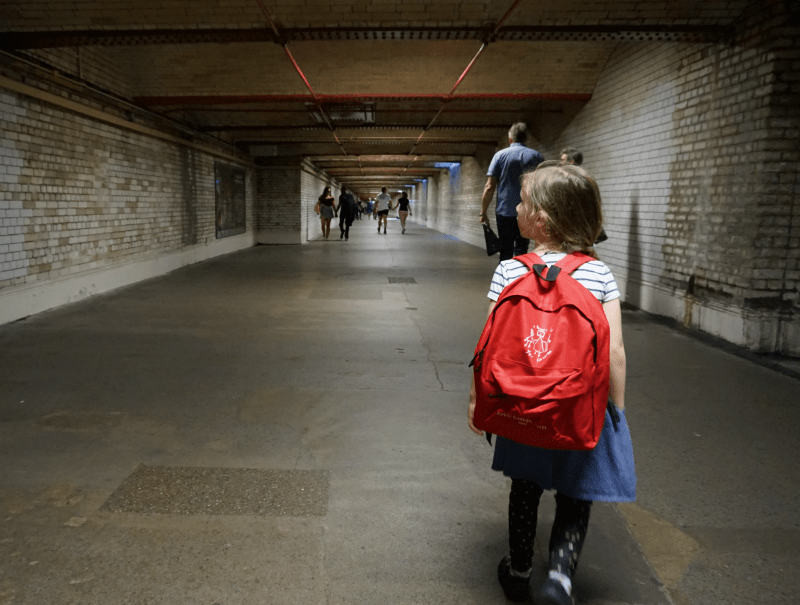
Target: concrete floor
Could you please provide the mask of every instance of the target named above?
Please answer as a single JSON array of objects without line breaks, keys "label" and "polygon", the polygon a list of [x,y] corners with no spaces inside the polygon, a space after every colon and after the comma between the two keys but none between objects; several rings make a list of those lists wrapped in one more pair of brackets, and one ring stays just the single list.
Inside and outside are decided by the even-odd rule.
[{"label": "concrete floor", "polygon": [[[0,328],[0,604],[353,604],[504,603],[494,570],[506,550],[507,479],[489,470],[491,448],[465,426],[470,359],[485,317],[489,279],[497,261],[472,246],[412,224],[404,236],[392,220],[387,236],[376,234],[374,221],[355,222],[350,241],[317,241],[305,246],[264,246],[237,253]],[[800,602],[800,530],[798,526],[800,381],[704,343],[634,311],[623,313],[629,365],[627,403],[639,474],[639,499],[635,505],[596,504],[576,582],[580,604],[787,604]],[[539,532],[546,546],[553,509],[552,495],[544,500]],[[391,283],[392,278],[413,278],[415,283]],[[541,547],[536,573],[544,571]]]}]

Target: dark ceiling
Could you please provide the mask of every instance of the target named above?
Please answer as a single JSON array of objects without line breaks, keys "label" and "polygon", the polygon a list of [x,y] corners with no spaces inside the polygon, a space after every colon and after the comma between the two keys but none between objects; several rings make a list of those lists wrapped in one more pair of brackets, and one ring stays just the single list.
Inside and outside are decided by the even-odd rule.
[{"label": "dark ceiling", "polygon": [[[676,0],[649,3],[618,0],[600,2],[509,0],[494,2],[415,0],[398,1],[362,0],[338,3],[331,0],[177,0],[169,2],[150,0],[31,0],[27,2],[4,2],[0,8],[0,46],[6,54],[31,58],[62,68],[72,60],[81,76],[146,109],[233,144],[255,156],[302,155],[363,197],[374,196],[382,186],[399,187],[436,173],[442,163],[457,162],[464,156],[491,157],[514,121],[527,121],[535,138],[547,146],[590,99],[607,59],[619,44],[719,41],[734,35],[736,19],[746,4],[745,0],[695,2]],[[80,64],[105,65],[105,72],[85,74]]]}]

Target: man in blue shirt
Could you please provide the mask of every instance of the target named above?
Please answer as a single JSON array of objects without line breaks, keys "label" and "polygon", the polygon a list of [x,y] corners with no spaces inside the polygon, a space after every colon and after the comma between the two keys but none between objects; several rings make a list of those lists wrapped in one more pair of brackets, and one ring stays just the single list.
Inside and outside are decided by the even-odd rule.
[{"label": "man in blue shirt", "polygon": [[520,122],[513,125],[508,133],[509,147],[497,152],[492,159],[487,174],[488,178],[483,192],[480,222],[487,222],[487,210],[497,190],[496,218],[498,234],[500,241],[500,261],[506,260],[518,255],[527,253],[529,241],[520,235],[517,220],[516,206],[520,203],[521,176],[537,167],[544,159],[540,153],[525,146],[528,138],[528,132],[526,124]]}]

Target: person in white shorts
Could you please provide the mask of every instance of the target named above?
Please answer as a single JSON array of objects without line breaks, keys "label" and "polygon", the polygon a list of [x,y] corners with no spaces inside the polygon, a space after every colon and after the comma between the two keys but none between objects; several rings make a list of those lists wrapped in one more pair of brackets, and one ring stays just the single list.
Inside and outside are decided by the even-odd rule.
[{"label": "person in white shorts", "polygon": [[394,208],[391,195],[387,193],[387,188],[383,187],[380,194],[376,197],[376,208],[378,219],[378,233],[381,233],[381,224],[383,224],[383,232],[385,235],[388,221],[388,212]]}]

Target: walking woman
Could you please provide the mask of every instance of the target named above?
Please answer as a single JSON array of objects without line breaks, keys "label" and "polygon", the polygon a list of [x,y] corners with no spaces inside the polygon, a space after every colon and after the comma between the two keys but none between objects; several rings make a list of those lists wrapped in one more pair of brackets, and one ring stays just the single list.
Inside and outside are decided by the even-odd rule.
[{"label": "walking woman", "polygon": [[332,218],[338,214],[335,208],[335,199],[331,194],[331,190],[329,186],[325,186],[322,194],[318,199],[315,209],[315,211],[320,217],[322,233],[325,240],[328,239],[330,232],[330,225]]},{"label": "walking woman", "polygon": [[398,212],[401,224],[403,235],[405,232],[405,226],[407,217],[412,215],[410,211],[410,201],[407,196],[405,192],[402,192],[401,196],[398,200],[398,204],[399,208]]}]

